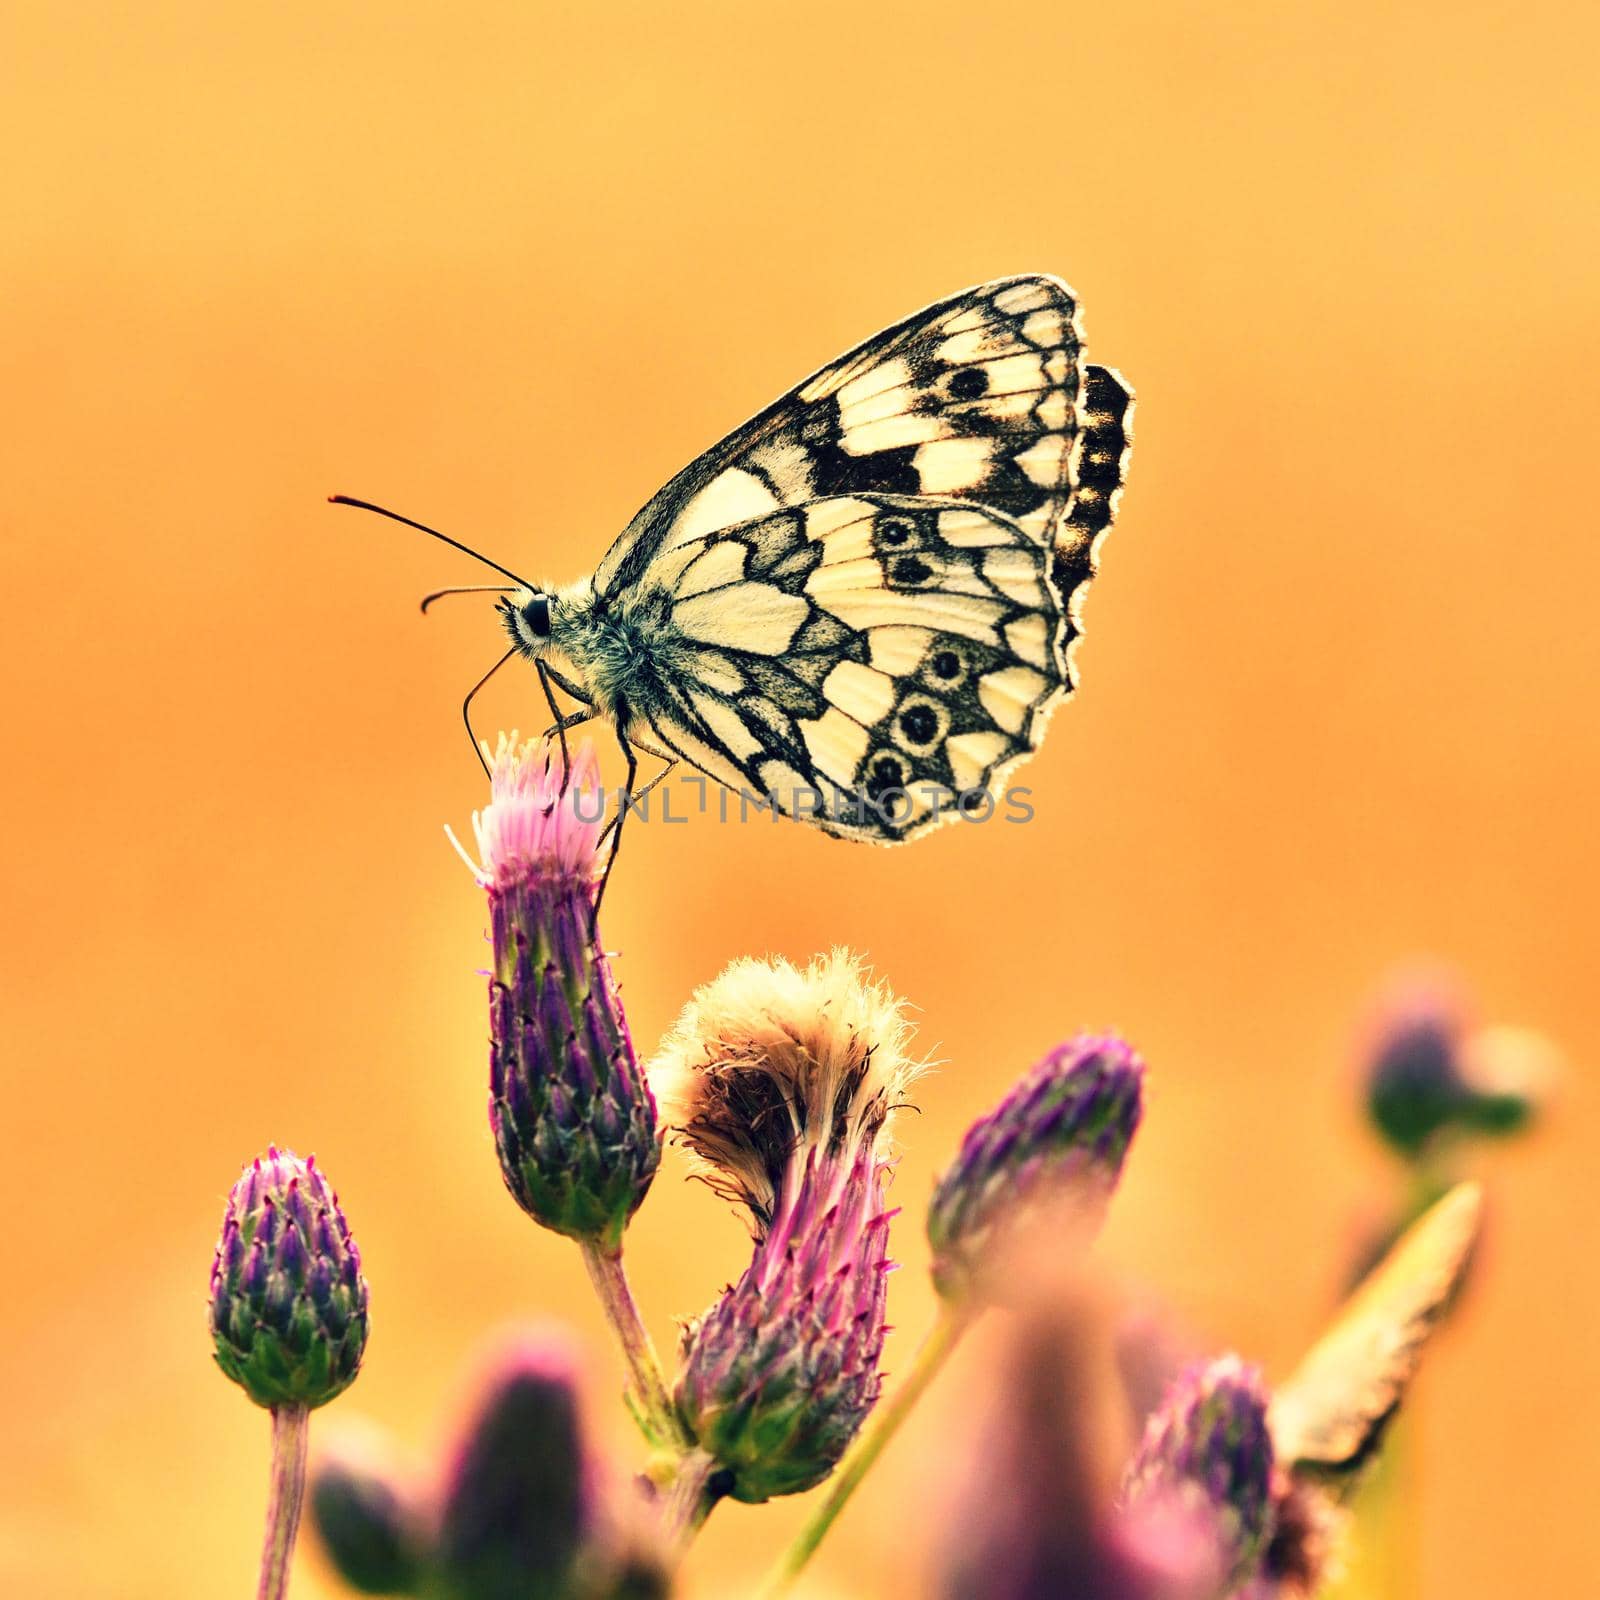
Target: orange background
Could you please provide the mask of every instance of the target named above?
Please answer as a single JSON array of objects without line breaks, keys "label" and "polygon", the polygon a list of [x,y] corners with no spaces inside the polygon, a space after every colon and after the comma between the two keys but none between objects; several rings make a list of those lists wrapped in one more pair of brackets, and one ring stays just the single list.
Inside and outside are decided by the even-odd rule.
[{"label": "orange background", "polygon": [[[422,590],[480,577],[471,563],[389,524],[322,504],[334,489],[377,498],[562,582],[590,568],[638,504],[689,456],[827,357],[920,304],[981,278],[1041,268],[1065,275],[1085,301],[1092,354],[1127,373],[1140,398],[1132,485],[1090,604],[1082,691],[1026,774],[1040,812],[1032,827],[960,828],[884,853],[769,824],[640,829],[624,856],[606,918],[641,1046],[734,954],[854,944],[922,1011],[921,1042],[944,1061],[905,1129],[891,1369],[929,1313],[919,1212],[961,1129],[1045,1046],[1083,1023],[1124,1027],[1151,1062],[1150,1113],[1102,1251],[1117,1273],[1154,1283],[1193,1329],[1285,1370],[1322,1316],[1357,1216],[1381,1209],[1390,1174],[1357,1123],[1348,1064],[1355,1017],[1390,961],[1428,951],[1460,964],[1490,1017],[1547,1029],[1571,1061],[1561,1100],[1539,1137],[1490,1161],[1495,1225],[1481,1291],[1430,1367],[1417,1419],[1425,1595],[1575,1594],[1592,1571],[1600,1428],[1595,1349],[1596,928],[1600,544],[1593,515],[1598,18],[1574,5],[1117,5],[498,6],[9,4],[0,23],[6,236],[3,667],[8,696],[0,1587],[8,1594],[188,1599],[250,1591],[264,1488],[267,1423],[210,1368],[202,1294],[222,1197],[241,1162],[272,1138],[317,1152],[340,1186],[374,1285],[369,1367],[315,1431],[364,1411],[430,1449],[485,1328],[544,1307],[591,1337],[602,1398],[617,1376],[574,1251],[526,1222],[503,1193],[485,1133],[481,900],[442,836],[483,794],[455,717],[460,695],[498,649],[485,601],[415,614]],[[827,1545],[820,1576],[839,1593],[888,1597],[936,1521],[943,1470],[979,1362],[959,1362]],[[660,1339],[740,1268],[742,1229],[672,1156],[632,1235],[637,1285]],[[694,1557],[695,1593],[738,1595],[801,1505],[719,1511]],[[538,721],[532,680],[506,672],[483,707],[484,728]],[[337,1592],[308,1547],[295,1586],[302,1600]]]}]

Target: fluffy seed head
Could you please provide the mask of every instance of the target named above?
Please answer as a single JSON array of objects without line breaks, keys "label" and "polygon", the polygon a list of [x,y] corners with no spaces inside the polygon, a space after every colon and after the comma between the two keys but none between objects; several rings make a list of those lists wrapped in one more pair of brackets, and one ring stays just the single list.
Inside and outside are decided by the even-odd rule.
[{"label": "fluffy seed head", "polygon": [[695,994],[651,1065],[650,1078],[666,1124],[677,1131],[712,1188],[746,1207],[759,1237],[770,1225],[788,1172],[810,1151],[840,1170],[851,1169],[860,1150],[884,1151],[889,1121],[919,1069],[905,1054],[909,1031],[902,1005],[884,985],[870,981],[856,956],[840,948],[800,969],[783,959],[740,959]]}]

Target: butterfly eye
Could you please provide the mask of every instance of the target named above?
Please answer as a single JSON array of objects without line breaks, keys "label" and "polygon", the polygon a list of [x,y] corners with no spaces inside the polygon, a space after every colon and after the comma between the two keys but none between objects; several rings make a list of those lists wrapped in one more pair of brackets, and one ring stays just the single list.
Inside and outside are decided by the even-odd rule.
[{"label": "butterfly eye", "polygon": [[951,650],[941,650],[932,657],[929,663],[929,670],[935,678],[945,683],[952,683],[962,675],[963,664],[958,654]]},{"label": "butterfly eye", "polygon": [[916,532],[915,524],[909,519],[901,517],[888,517],[880,520],[878,524],[878,538],[881,545],[893,549],[903,548],[915,538]]},{"label": "butterfly eye", "polygon": [[537,593],[522,609],[522,616],[532,633],[540,637],[548,636],[550,632],[550,610],[548,597]]}]

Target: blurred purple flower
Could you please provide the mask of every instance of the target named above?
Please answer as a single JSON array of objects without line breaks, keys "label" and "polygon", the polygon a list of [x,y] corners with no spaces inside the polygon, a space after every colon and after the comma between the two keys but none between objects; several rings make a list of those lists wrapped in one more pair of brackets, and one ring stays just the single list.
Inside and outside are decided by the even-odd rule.
[{"label": "blurred purple flower", "polygon": [[1028,1307],[1002,1340],[989,1414],[946,1522],[937,1594],[949,1600],[1216,1600],[1225,1578],[1214,1527],[1202,1510],[1164,1498],[1147,1502],[1131,1513],[1118,1513],[1113,1494],[1118,1462],[1114,1358],[1109,1331],[1083,1294],[1071,1291]]},{"label": "blurred purple flower", "polygon": [[935,1284],[952,1301],[1005,1292],[997,1266],[1015,1267],[1017,1234],[1031,1219],[1047,1218],[1054,1250],[1066,1243],[1087,1243],[1100,1225],[1142,1113],[1143,1063],[1131,1048],[1117,1036],[1082,1034],[1051,1052],[1013,1087],[1000,1104],[970,1127],[955,1160],[937,1182],[927,1218]]},{"label": "blurred purple flower", "polygon": [[563,1600],[573,1592],[578,1559],[597,1524],[595,1485],[580,1421],[575,1358],[565,1340],[548,1333],[518,1340],[490,1367],[479,1399],[456,1444],[440,1493],[435,1564],[443,1590],[455,1600]]},{"label": "blurred purple flower", "polygon": [[1231,1355],[1191,1367],[1178,1378],[1149,1422],[1124,1482],[1124,1504],[1132,1516],[1150,1505],[1184,1507],[1212,1521],[1230,1583],[1242,1583],[1256,1571],[1274,1526],[1274,1455],[1267,1419],[1269,1396],[1259,1370]]}]

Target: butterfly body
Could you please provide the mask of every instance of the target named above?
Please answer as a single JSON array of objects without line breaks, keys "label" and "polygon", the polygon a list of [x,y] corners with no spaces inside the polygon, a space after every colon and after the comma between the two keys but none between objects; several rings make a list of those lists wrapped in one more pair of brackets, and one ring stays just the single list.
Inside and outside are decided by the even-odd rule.
[{"label": "butterfly body", "polygon": [[993,796],[1007,772],[1036,748],[1051,710],[1074,684],[1070,647],[1079,630],[1078,605],[1123,479],[1132,396],[1110,370],[1085,366],[1072,292],[1052,277],[1023,277],[982,285],[888,329],[801,384],[677,475],[637,514],[589,580],[551,594],[523,587],[500,604],[512,645],[634,743],[845,836],[889,843],[909,838]]}]

